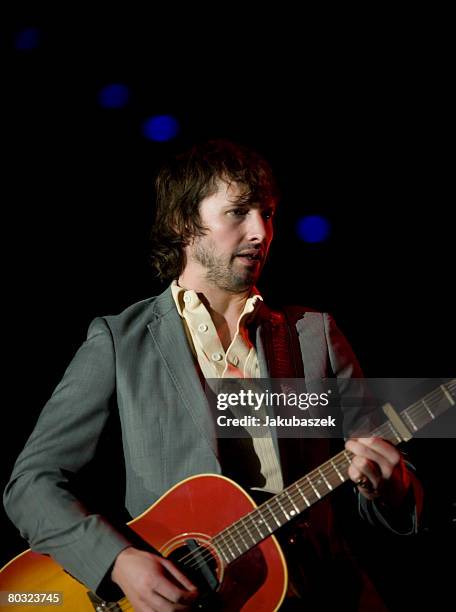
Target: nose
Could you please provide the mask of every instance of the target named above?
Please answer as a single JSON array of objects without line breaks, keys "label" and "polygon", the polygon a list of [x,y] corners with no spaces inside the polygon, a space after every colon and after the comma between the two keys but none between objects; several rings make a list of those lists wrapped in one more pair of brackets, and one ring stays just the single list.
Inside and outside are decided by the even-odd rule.
[{"label": "nose", "polygon": [[252,242],[269,243],[272,238],[273,231],[270,219],[265,218],[261,210],[257,209],[252,209],[249,214],[248,229],[248,240]]}]

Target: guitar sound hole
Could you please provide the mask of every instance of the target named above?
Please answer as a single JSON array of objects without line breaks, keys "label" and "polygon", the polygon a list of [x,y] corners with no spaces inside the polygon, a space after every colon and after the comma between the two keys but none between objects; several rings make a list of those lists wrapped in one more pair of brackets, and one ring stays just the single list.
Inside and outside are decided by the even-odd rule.
[{"label": "guitar sound hole", "polygon": [[201,595],[199,608],[204,608],[204,603],[210,600],[213,604],[215,592],[218,587],[217,568],[217,560],[213,553],[205,546],[200,545],[196,539],[187,539],[185,544],[173,550],[168,556],[196,586]]}]

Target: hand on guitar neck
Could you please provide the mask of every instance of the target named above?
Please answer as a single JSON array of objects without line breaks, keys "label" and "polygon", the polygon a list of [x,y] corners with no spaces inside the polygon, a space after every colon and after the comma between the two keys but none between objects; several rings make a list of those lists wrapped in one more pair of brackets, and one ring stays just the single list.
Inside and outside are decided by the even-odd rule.
[{"label": "hand on guitar neck", "polygon": [[394,446],[382,439],[376,437],[352,439],[347,441],[345,446],[354,456],[348,470],[349,476],[357,485],[361,494],[369,500],[375,499],[392,508],[399,508],[403,502],[412,483],[412,475],[406,468],[400,452]]},{"label": "hand on guitar neck", "polygon": [[190,610],[198,595],[196,587],[179,570],[170,560],[129,546],[118,554],[111,573],[111,578],[122,590],[127,597],[135,612],[141,612]]}]

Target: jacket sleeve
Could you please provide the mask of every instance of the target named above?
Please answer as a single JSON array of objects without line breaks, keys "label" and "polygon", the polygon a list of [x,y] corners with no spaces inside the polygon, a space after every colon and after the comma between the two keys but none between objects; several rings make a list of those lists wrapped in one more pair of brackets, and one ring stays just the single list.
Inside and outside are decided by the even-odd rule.
[{"label": "jacket sleeve", "polygon": [[407,460],[405,463],[410,473],[411,479],[411,485],[400,511],[393,511],[380,503],[368,500],[358,492],[359,513],[370,525],[375,526],[379,525],[398,535],[413,535],[418,533],[419,519],[422,509],[423,492],[421,483],[416,476],[414,468]]},{"label": "jacket sleeve", "polygon": [[52,556],[64,569],[91,589],[96,590],[120,551],[131,544],[100,515],[90,513],[70,491],[70,478],[93,458],[98,441],[109,415],[110,399],[115,391],[115,355],[111,333],[104,319],[98,318],[91,323],[86,340],[77,352],[51,397],[43,409],[35,427],[15,465],[9,482],[4,492],[4,503],[7,514],[34,551]]},{"label": "jacket sleeve", "polygon": [[[417,533],[418,527],[418,519],[422,506],[422,487],[414,472],[414,467],[407,461],[406,466],[411,476],[411,487],[402,507],[394,512],[377,502],[369,500],[358,492],[358,506],[361,517],[374,526],[380,526],[394,533],[401,535],[408,535]],[[363,373],[355,355],[347,340],[338,328],[332,316],[325,312],[324,317],[326,338],[328,346],[329,358],[332,371],[338,380],[338,388],[342,395],[341,402],[342,409],[350,422],[348,430],[360,415],[348,404],[343,400],[343,392],[350,389],[350,395],[357,392],[365,393],[364,384],[357,385],[355,380],[353,385],[351,379],[363,379]],[[371,422],[375,422],[376,417],[374,413]]]}]

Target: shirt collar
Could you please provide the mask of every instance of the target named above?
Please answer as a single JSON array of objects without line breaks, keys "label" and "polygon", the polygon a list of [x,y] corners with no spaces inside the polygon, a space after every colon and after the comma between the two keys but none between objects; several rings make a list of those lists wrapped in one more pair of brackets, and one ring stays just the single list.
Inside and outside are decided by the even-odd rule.
[{"label": "shirt collar", "polygon": [[[191,303],[194,307],[199,306],[201,302],[196,292],[192,289],[188,290],[178,285],[176,278],[171,284],[171,290],[175,304],[180,316],[184,318],[184,309],[188,307],[184,297],[187,295],[191,298]],[[240,316],[240,321],[248,315],[250,315],[249,319],[253,318],[254,315],[263,301],[263,298],[257,288],[253,287],[249,296],[244,304],[244,308]]]}]

